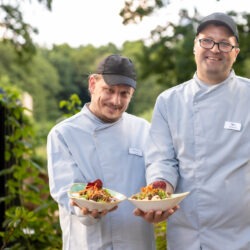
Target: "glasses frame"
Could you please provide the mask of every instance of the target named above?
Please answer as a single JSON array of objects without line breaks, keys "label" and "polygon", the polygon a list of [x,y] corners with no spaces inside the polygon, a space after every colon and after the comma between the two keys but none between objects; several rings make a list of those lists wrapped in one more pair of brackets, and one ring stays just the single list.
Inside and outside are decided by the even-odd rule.
[{"label": "glasses frame", "polygon": [[[234,48],[235,49],[240,47],[236,45],[235,46],[230,44],[231,43],[223,42],[215,42],[214,40],[207,38],[200,38],[202,39],[198,39],[200,47],[204,48],[205,49],[211,49],[216,45],[218,45],[218,49],[222,52],[227,53],[231,52]],[[202,41],[205,41],[203,40],[208,40],[212,42],[213,43],[211,47],[207,48],[209,47],[204,47],[201,45]],[[220,45],[222,44],[227,44],[231,46],[231,49],[229,51],[225,51],[221,50]]]}]

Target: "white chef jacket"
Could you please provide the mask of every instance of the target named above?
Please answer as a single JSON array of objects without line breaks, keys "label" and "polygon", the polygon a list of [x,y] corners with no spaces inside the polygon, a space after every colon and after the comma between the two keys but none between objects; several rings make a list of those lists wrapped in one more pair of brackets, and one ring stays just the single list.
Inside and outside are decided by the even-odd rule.
[{"label": "white chef jacket", "polygon": [[205,88],[195,75],[193,79],[163,92],[157,99],[152,120],[152,125],[146,151],[147,181],[151,183],[157,179],[165,179],[173,185],[176,193],[190,191],[189,196],[182,201],[179,209],[168,221],[168,250],[250,250],[250,244],[250,83],[249,79],[239,77],[232,71],[229,77],[223,82],[214,86]]},{"label": "white chef jacket", "polygon": [[67,193],[72,183],[83,182],[90,182],[99,178],[103,181],[103,186],[121,193],[128,197],[135,193],[139,192],[141,187],[146,185],[145,173],[144,149],[146,136],[148,133],[149,123],[145,120],[126,113],[116,122],[112,123],[104,123],[91,113],[86,104],[80,112],[56,125],[49,133],[47,146],[48,156],[48,168],[50,189],[52,197],[57,201],[59,206],[60,220],[63,236],[63,250],[95,250],[99,249],[104,250],[148,250],[155,249],[153,226],[142,219],[133,215],[134,206],[127,200],[120,203],[117,210],[109,213],[100,219],[93,219],[93,217],[80,215],[78,207],[71,207]]}]

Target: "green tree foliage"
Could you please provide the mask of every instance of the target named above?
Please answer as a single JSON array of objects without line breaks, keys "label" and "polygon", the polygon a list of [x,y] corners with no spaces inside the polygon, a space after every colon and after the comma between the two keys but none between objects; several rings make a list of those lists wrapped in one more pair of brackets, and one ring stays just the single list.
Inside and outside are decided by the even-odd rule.
[{"label": "green tree foliage", "polygon": [[12,46],[8,43],[0,43],[0,51],[1,55],[0,60],[0,69],[1,77],[8,76],[9,80],[24,91],[28,92],[33,97],[34,111],[34,117],[39,121],[46,121],[59,116],[58,107],[58,102],[56,98],[55,98],[60,90],[59,79],[56,69],[53,66],[40,52],[38,49],[36,54],[27,62],[21,65],[19,59]]},{"label": "green tree foliage", "polygon": [[[45,121],[53,119],[59,115],[58,108],[58,102],[56,98],[61,89],[59,82],[59,77],[55,68],[51,65],[49,61],[41,55],[38,50],[38,52],[32,59],[31,63],[27,67],[25,71],[25,79],[23,79],[23,84],[22,88],[30,93],[34,96],[33,100],[34,104],[34,115],[37,120],[45,122]],[[25,88],[25,85],[30,85],[29,89]]]},{"label": "green tree foliage", "polygon": [[[179,14],[179,22],[177,23],[166,22],[166,26],[159,26],[151,31],[151,41],[150,45],[144,45],[139,61],[143,70],[142,78],[145,78],[154,75],[156,81],[168,88],[183,82],[191,78],[195,71],[195,65],[192,52],[197,22],[201,17],[196,8],[192,17],[186,9],[180,9]],[[249,13],[236,13],[232,11],[228,13],[234,16],[238,24],[240,37],[240,45],[241,51],[234,66],[236,73],[247,77],[249,70],[248,64],[243,63],[250,56],[248,42],[250,38],[249,26],[250,27]],[[152,14],[156,14],[159,8],[167,8],[169,1],[141,1],[129,0],[131,1],[126,1],[125,6],[120,14],[123,18],[125,24],[132,22],[137,22],[143,19],[143,17],[148,16]]]},{"label": "green tree foliage", "polygon": [[1,168],[0,175],[5,177],[5,196],[0,198],[0,202],[4,203],[5,211],[5,219],[2,226],[4,230],[0,232],[1,245],[1,249],[23,249],[27,250],[44,249],[61,249],[61,234],[58,222],[57,206],[52,200],[49,195],[47,174],[45,169],[34,161],[34,148],[33,143],[35,140],[35,134],[33,128],[33,122],[25,114],[25,108],[23,108],[20,101],[21,97],[18,89],[11,87],[11,83],[1,80],[0,85],[4,92],[0,94],[0,104],[5,110],[5,121],[4,125],[5,131],[5,164]]},{"label": "green tree foliage", "polygon": [[[32,39],[32,34],[37,34],[38,30],[30,25],[31,24],[24,22],[23,15],[20,9],[24,1],[14,0],[15,1],[1,0],[0,5],[0,10],[1,14],[0,19],[0,26],[2,33],[3,31],[3,36],[1,40],[5,42],[6,41],[10,42],[13,46],[18,54],[25,60],[29,59],[31,55],[35,53],[36,49]],[[39,3],[44,4],[51,11],[51,6],[52,0],[37,0]]]},{"label": "green tree foliage", "polygon": [[[163,7],[164,5],[164,0],[148,0],[144,1],[126,0],[124,8],[120,11],[120,14],[123,18],[123,23],[125,24],[132,23],[136,23],[142,20],[143,18],[144,17],[149,15],[153,13],[155,10],[156,9]],[[165,1],[168,5],[169,1]]]},{"label": "green tree foliage", "polygon": [[74,49],[69,46],[70,45],[64,44],[62,45],[54,45],[52,49],[51,50],[45,49],[43,49],[43,54],[46,59],[51,63],[57,72],[57,74],[59,78],[59,85],[61,86],[60,90],[57,94],[56,96],[61,100],[67,98],[73,93],[77,93],[78,91],[77,87],[72,83],[73,78],[75,73],[74,74],[73,60],[72,56]]},{"label": "green tree foliage", "polygon": [[236,15],[239,24],[238,27],[239,33],[240,53],[238,54],[237,61],[234,65],[234,68],[237,73],[243,76],[249,77],[250,76],[249,72],[250,72],[249,64],[250,52],[249,42],[250,38],[250,13],[241,13],[237,16],[234,12],[230,12]]},{"label": "green tree foliage", "polygon": [[76,94],[72,94],[68,100],[64,100],[60,101],[60,108],[64,110],[64,115],[63,113],[62,119],[68,118],[69,117],[79,112],[82,108],[82,103],[78,95]]}]

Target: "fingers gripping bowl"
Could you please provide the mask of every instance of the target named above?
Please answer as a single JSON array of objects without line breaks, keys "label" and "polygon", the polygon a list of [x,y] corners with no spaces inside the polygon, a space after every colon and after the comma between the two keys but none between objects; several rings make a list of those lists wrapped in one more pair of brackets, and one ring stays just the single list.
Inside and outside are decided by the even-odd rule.
[{"label": "fingers gripping bowl", "polygon": [[[90,211],[97,209],[100,212],[107,209],[108,210],[112,209],[127,198],[126,196],[120,193],[110,189],[104,188],[103,189],[102,184],[100,181],[96,186],[96,181],[92,183],[75,183],[73,184],[68,192],[68,195],[80,208],[85,207]],[[101,187],[99,184],[101,183]]]}]

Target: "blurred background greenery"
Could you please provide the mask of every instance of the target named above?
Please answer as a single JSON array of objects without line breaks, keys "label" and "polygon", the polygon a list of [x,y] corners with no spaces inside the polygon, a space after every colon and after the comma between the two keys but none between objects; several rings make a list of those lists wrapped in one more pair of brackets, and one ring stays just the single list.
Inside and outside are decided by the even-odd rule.
[{"label": "blurred background greenery", "polygon": [[[155,100],[159,93],[191,78],[195,71],[195,65],[193,57],[193,43],[197,21],[201,16],[196,8],[191,16],[186,9],[180,9],[178,14],[179,18],[178,24],[166,22],[166,26],[157,26],[151,33],[151,42],[146,44],[143,40],[133,41],[125,41],[120,48],[111,43],[98,47],[90,45],[73,48],[67,44],[55,45],[51,48],[45,48],[37,45],[32,41],[31,34],[38,31],[24,21],[19,7],[22,1],[0,1],[0,29],[5,29],[12,35],[7,37],[3,35],[0,39],[0,109],[2,118],[4,141],[1,146],[3,157],[0,170],[1,186],[0,208],[1,220],[1,249],[61,249],[60,227],[58,221],[57,206],[49,196],[46,160],[46,139],[49,129],[60,120],[77,112],[89,99],[87,88],[87,78],[89,73],[93,72],[98,62],[107,55],[117,53],[130,57],[134,61],[137,71],[138,87],[130,105],[128,112],[145,118],[150,121]],[[250,38],[250,14],[246,12],[237,13],[230,10],[238,24],[241,50],[234,68],[237,74],[250,78],[250,49],[248,45]],[[167,8],[169,2],[159,0],[151,1],[126,1],[120,13],[125,24],[151,15],[161,8]],[[158,250],[166,249],[166,223],[159,223],[155,228]],[[51,11],[52,0],[37,0]],[[22,105],[28,101],[27,108]]]}]

